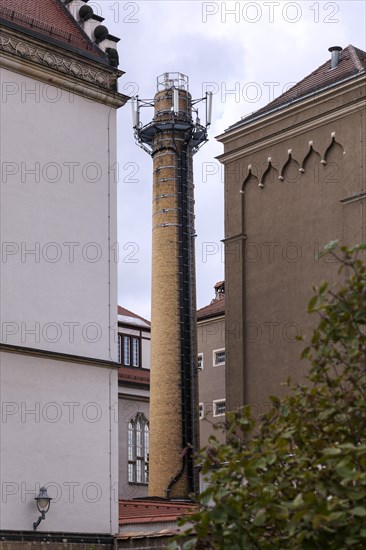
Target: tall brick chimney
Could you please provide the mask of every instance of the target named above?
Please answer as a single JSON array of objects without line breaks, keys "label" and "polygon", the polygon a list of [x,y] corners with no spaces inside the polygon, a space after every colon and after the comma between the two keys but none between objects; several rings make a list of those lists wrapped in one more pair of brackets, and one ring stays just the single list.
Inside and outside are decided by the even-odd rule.
[{"label": "tall brick chimney", "polygon": [[194,453],[197,449],[198,437],[196,314],[194,239],[194,192],[192,162],[193,153],[207,140],[207,126],[201,126],[198,117],[193,122],[192,111],[192,99],[188,89],[188,78],[180,73],[166,73],[158,78],[158,90],[153,100],[154,112],[153,121],[145,126],[140,124],[140,100],[133,102],[135,134],[142,147],[153,156],[152,291],[151,374],[150,397],[150,446],[149,469],[149,496],[169,498],[187,498],[190,493],[197,491],[197,477],[194,465]]}]

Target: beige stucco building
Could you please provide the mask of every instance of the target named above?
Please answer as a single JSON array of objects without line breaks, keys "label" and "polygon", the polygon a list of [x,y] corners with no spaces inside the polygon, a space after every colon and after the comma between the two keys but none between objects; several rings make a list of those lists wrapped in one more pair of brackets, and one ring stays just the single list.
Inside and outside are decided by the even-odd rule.
[{"label": "beige stucco building", "polygon": [[225,381],[225,365],[226,361],[225,338],[225,283],[221,281],[214,286],[215,295],[210,304],[197,311],[197,333],[198,367],[199,420],[200,449],[209,444],[209,437],[213,435],[222,442],[225,438],[223,429],[214,429],[214,425],[223,427],[225,419],[226,402]]},{"label": "beige stucco building", "polygon": [[[66,548],[87,544],[96,549],[110,547],[118,527],[118,426],[113,408],[118,396],[117,283],[117,265],[111,247],[116,241],[116,184],[109,169],[116,161],[116,110],[129,98],[117,92],[117,80],[123,73],[118,70],[117,38],[111,36],[86,2],[53,0],[0,0],[1,168],[0,222],[1,226],[0,363],[2,412],[1,425],[1,480],[0,547],[19,549],[31,543],[36,547],[46,540],[49,549],[57,548],[61,539]],[[34,500],[41,486],[45,486],[52,501],[48,512],[35,531],[32,526],[40,514]]]},{"label": "beige stucco building", "polygon": [[217,139],[224,144],[224,154],[219,157],[225,168],[226,391],[228,409],[232,410],[247,403],[252,405],[256,416],[268,409],[270,395],[280,395],[285,391],[281,384],[290,376],[294,382],[304,375],[306,368],[299,358],[303,343],[297,341],[296,336],[307,337],[311,334],[313,319],[306,314],[307,303],[312,294],[312,285],[335,278],[336,266],[326,257],[319,260],[318,253],[331,239],[350,246],[365,241],[365,53],[351,45],[344,49],[334,48],[327,61],[294,87],[259,111],[233,125]]}]

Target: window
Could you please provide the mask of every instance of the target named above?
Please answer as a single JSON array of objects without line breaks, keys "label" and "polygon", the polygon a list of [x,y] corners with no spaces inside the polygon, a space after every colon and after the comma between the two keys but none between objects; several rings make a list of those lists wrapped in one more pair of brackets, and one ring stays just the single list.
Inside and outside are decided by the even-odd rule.
[{"label": "window", "polygon": [[219,399],[221,400],[217,400],[213,401],[213,415],[214,417],[221,416],[225,415],[226,409],[226,403],[225,399]]},{"label": "window", "polygon": [[129,422],[128,427],[128,483],[148,484],[148,470],[149,448],[149,423],[145,416],[141,413],[138,413],[134,419]]},{"label": "window", "polygon": [[203,369],[203,353],[199,353],[198,356],[197,362],[197,366],[199,371]]},{"label": "window", "polygon": [[199,419],[203,419],[204,417],[204,403],[199,403]]},{"label": "window", "polygon": [[125,366],[140,367],[140,340],[138,337],[134,337],[125,335],[119,335],[119,346],[118,350],[119,356],[119,362]]},{"label": "window", "polygon": [[139,366],[139,340],[136,338],[132,338],[132,366],[137,367]]},{"label": "window", "polygon": [[225,365],[225,349],[220,349],[218,350],[214,350],[213,353],[213,364],[214,366]]},{"label": "window", "polygon": [[120,335],[118,335],[118,363],[122,363],[122,336]]},{"label": "window", "polygon": [[130,337],[126,336],[124,336],[123,339],[123,364],[126,366],[130,366]]}]

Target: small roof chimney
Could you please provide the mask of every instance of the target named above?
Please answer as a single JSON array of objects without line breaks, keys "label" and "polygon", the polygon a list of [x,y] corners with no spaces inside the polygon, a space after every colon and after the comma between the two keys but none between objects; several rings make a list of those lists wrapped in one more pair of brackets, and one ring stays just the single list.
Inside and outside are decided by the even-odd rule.
[{"label": "small roof chimney", "polygon": [[215,297],[212,301],[211,303],[221,299],[225,296],[225,281],[220,281],[216,283],[214,287],[215,291]]},{"label": "small roof chimney", "polygon": [[342,47],[338,46],[333,46],[328,49],[329,52],[331,52],[331,69],[335,68],[337,67],[340,60],[340,52],[342,51]]}]

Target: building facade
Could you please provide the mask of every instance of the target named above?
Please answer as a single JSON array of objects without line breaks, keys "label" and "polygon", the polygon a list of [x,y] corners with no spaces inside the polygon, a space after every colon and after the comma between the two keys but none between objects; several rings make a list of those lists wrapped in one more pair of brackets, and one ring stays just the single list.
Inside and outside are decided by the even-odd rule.
[{"label": "building facade", "polygon": [[[150,386],[150,358],[151,322],[120,306],[118,306],[118,344],[120,369],[118,375],[119,471],[119,498],[124,501],[148,497],[148,472],[150,427],[149,416]],[[223,281],[215,284],[215,296],[209,305],[197,311],[198,380],[199,405],[200,449],[207,445],[210,435],[214,435],[223,442],[225,437],[222,427],[225,417],[225,285]],[[213,429],[216,424],[220,429]]]},{"label": "building facade", "polygon": [[150,437],[149,412],[150,378],[150,350],[151,328],[150,322],[119,305],[118,315],[119,361],[121,366],[118,373],[118,403],[119,447],[119,499],[129,499],[146,497],[148,492],[149,441]]},{"label": "building facade", "polygon": [[226,374],[227,408],[231,410],[249,403],[257,416],[269,409],[269,395],[282,395],[285,390],[281,384],[289,377],[295,382],[304,375],[307,365],[300,363],[300,353],[305,344],[297,340],[298,335],[309,339],[315,321],[306,312],[313,285],[336,277],[337,266],[327,257],[319,258],[318,253],[330,240],[338,240],[340,245],[354,245],[365,240],[365,73],[366,61],[364,52],[350,45],[346,48],[330,48],[330,59],[294,87],[259,111],[233,125],[218,138],[224,145],[224,154],[219,157],[225,166]]},{"label": "building facade", "polygon": [[[118,392],[118,348],[114,335],[117,324],[117,266],[109,246],[116,241],[116,184],[109,169],[116,162],[116,110],[129,99],[117,92],[117,80],[123,73],[117,69],[118,59],[116,42],[85,2],[52,0],[0,0],[1,156],[1,300],[0,311],[1,329],[0,352],[2,416],[1,421],[1,481],[0,546],[19,549],[29,543],[36,546],[46,539],[51,550],[62,540],[66,548],[88,543],[95,548],[109,547],[118,528],[118,428],[111,411]],[[34,499],[43,485],[52,499],[49,510],[34,532],[33,524],[40,515]]]},{"label": "building facade", "polygon": [[[226,402],[225,375],[226,352],[225,347],[225,283],[221,281],[215,284],[215,296],[211,303],[197,311],[197,333],[198,367],[199,374],[198,379],[199,403],[200,449],[209,444],[208,438],[212,435],[224,442],[225,436],[223,429],[219,428],[225,420]],[[215,424],[219,429],[214,429]]]}]

